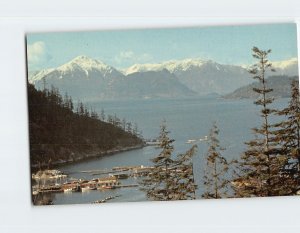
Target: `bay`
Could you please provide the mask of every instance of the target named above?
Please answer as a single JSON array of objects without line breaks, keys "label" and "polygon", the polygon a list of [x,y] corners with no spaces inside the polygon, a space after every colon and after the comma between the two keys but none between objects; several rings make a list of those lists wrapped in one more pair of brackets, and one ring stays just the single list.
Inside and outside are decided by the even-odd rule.
[{"label": "bay", "polygon": [[[94,103],[88,103],[88,106],[92,107],[99,113],[103,108],[106,115],[112,115],[116,114],[119,118],[126,118],[126,120],[138,124],[139,129],[143,131],[143,137],[147,139],[151,139],[155,138],[159,135],[160,125],[163,120],[167,122],[167,127],[170,132],[170,137],[174,139],[175,154],[181,153],[189,149],[192,146],[186,142],[192,139],[197,140],[198,150],[193,159],[194,166],[195,180],[199,187],[196,194],[199,199],[203,191],[202,184],[202,180],[205,163],[205,157],[207,150],[207,145],[205,141],[200,141],[199,139],[209,135],[209,131],[215,121],[216,121],[220,131],[219,137],[221,146],[227,149],[222,153],[227,159],[239,158],[241,153],[246,149],[245,142],[253,138],[251,128],[260,125],[262,120],[259,115],[259,108],[253,104],[253,100],[246,99],[240,100],[226,100],[221,98],[211,97],[196,97],[198,98],[180,99],[151,99],[112,101],[106,101]],[[66,165],[58,168],[74,178],[90,179],[106,175],[92,175],[89,173],[83,173],[79,171],[108,169],[116,166],[151,165],[150,159],[156,156],[161,151],[153,146],[150,146],[139,149],[120,153],[74,164]],[[51,194],[54,204],[69,204],[90,203],[97,200],[103,199],[109,196],[120,196],[108,202],[119,202],[146,201],[147,199],[144,193],[137,187],[100,191],[99,190],[82,193],[65,193]],[[277,99],[273,105],[274,108],[281,109],[287,105],[288,99]],[[136,184],[139,180],[132,178],[121,180],[122,184]],[[273,121],[280,120],[273,117]]]}]

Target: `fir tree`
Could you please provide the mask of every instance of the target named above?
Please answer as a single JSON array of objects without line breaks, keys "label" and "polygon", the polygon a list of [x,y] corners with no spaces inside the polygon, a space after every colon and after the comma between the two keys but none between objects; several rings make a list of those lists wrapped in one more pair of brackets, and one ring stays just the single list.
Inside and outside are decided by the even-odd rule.
[{"label": "fir tree", "polygon": [[268,59],[268,56],[271,52],[271,50],[264,51],[254,47],[252,50],[254,59],[257,59],[257,63],[253,65],[249,71],[253,76],[254,79],[258,80],[260,84],[260,88],[253,88],[253,91],[259,94],[259,98],[253,103],[261,107],[260,115],[263,122],[261,126],[253,129],[256,138],[246,143],[248,147],[247,151],[244,152],[240,166],[241,170],[240,178],[234,181],[235,187],[236,195],[241,197],[254,196],[266,196],[283,195],[284,191],[284,182],[280,173],[281,168],[285,162],[285,157],[284,157],[276,139],[276,131],[274,127],[270,122],[270,115],[274,114],[275,110],[269,107],[275,99],[268,97],[273,90],[268,88],[266,80],[266,72],[271,71],[275,71]]},{"label": "fir tree", "polygon": [[225,149],[221,147],[218,139],[219,131],[218,126],[214,123],[209,135],[208,146],[209,144],[206,160],[206,165],[204,177],[204,183],[205,191],[202,197],[207,199],[211,198],[216,199],[227,197],[227,192],[228,188],[227,185],[229,182],[225,177],[229,167],[229,164],[226,159],[222,156],[221,151]]},{"label": "fir tree", "polygon": [[72,112],[74,108],[74,107],[72,98],[70,95],[69,100],[69,108]]},{"label": "fir tree", "polygon": [[119,127],[121,127],[121,120],[116,116],[118,115],[114,114],[113,121],[113,125]]},{"label": "fir tree", "polygon": [[139,136],[138,133],[139,135],[138,130],[138,124],[136,123],[134,123],[134,126],[132,130],[132,134],[136,136]]},{"label": "fir tree", "polygon": [[46,87],[47,83],[46,81],[46,77],[44,77],[42,78],[43,84],[43,92],[46,93],[47,91]]},{"label": "fir tree", "polygon": [[126,130],[128,133],[132,133],[132,123],[131,122],[127,122],[126,125]]},{"label": "fir tree", "polygon": [[113,116],[109,115],[107,117],[107,123],[112,124],[113,124]]},{"label": "fir tree", "polygon": [[141,183],[142,187],[141,189],[146,192],[148,198],[154,200],[166,201],[171,200],[178,200],[195,199],[195,192],[196,186],[194,183],[194,179],[191,159],[194,154],[196,150],[196,146],[193,147],[188,151],[184,154],[178,156],[174,159],[172,155],[174,148],[173,144],[174,140],[169,138],[169,130],[168,132],[164,121],[161,126],[160,134],[159,138],[161,151],[159,155],[151,160],[154,164],[154,169],[152,169],[148,176],[143,179]]},{"label": "fir tree", "polygon": [[84,106],[82,102],[79,102],[78,105],[79,114],[80,116],[84,116],[85,112]]},{"label": "fir tree", "polygon": [[100,118],[101,121],[105,121],[106,120],[106,116],[105,115],[104,109],[101,109]]},{"label": "fir tree", "polygon": [[94,119],[99,119],[99,116],[97,112],[92,108],[91,109],[91,118]]},{"label": "fir tree", "polygon": [[290,178],[289,182],[291,185],[290,189],[293,194],[297,188],[300,183],[300,112],[299,89],[299,83],[297,80],[293,80],[291,84],[291,98],[287,107],[277,113],[280,116],[284,116],[287,118],[278,124],[279,129],[277,135],[279,142],[282,146],[282,150],[287,157],[287,162],[283,169],[283,173],[285,176]]},{"label": "fir tree", "polygon": [[69,103],[69,97],[67,93],[65,93],[63,101],[63,106],[67,109],[69,109],[70,108]]},{"label": "fir tree", "polygon": [[86,117],[90,117],[90,113],[87,107],[85,105],[84,110],[84,116]]},{"label": "fir tree", "polygon": [[175,161],[177,169],[177,171],[174,175],[175,177],[175,181],[173,185],[174,187],[174,191],[176,199],[181,200],[192,199],[196,199],[196,192],[197,186],[195,183],[194,175],[192,158],[195,154],[197,149],[197,145],[193,145],[187,152],[183,154],[179,154],[177,157],[177,161]]},{"label": "fir tree", "polygon": [[[40,167],[45,166],[49,161],[56,162],[60,160],[65,160],[69,159],[71,154],[73,159],[79,159],[82,154],[93,151],[105,151],[116,148],[126,147],[143,144],[142,140],[130,134],[119,128],[101,121],[97,119],[97,113],[92,110],[89,112],[82,102],[78,102],[75,114],[73,111],[73,106],[72,99],[66,94],[63,99],[59,93],[58,89],[53,87],[49,90],[43,91],[36,90],[34,86],[28,83],[28,96],[30,139],[30,151],[31,163]],[[69,98],[69,105],[67,100]]]}]

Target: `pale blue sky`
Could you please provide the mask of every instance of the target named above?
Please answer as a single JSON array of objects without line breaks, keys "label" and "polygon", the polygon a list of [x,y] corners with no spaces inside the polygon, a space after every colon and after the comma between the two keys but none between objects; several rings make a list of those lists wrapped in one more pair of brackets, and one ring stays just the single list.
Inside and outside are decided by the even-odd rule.
[{"label": "pale blue sky", "polygon": [[270,59],[274,61],[289,59],[293,57],[297,57],[297,39],[296,24],[271,24],[267,25],[233,26],[187,28],[165,29],[125,30],[108,31],[86,32],[68,32],[32,34],[27,34],[27,43],[29,70],[34,70],[59,66],[69,61],[79,55],[84,55],[101,60],[106,63],[117,68],[124,68],[137,63],[156,63],[171,60],[178,60],[188,58],[194,58],[211,59],[224,64],[250,64],[254,61],[251,55],[251,47],[256,46],[262,49],[272,49],[272,53]]}]

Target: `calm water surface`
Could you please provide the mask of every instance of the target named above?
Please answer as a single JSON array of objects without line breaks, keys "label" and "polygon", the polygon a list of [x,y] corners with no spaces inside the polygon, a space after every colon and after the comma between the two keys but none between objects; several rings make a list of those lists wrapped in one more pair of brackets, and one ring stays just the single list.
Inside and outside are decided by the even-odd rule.
[{"label": "calm water surface", "polygon": [[[253,138],[250,129],[262,123],[258,113],[259,109],[253,104],[253,100],[227,100],[215,98],[203,98],[187,99],[123,101],[107,101],[99,103],[90,103],[99,113],[103,108],[106,114],[114,115],[115,113],[121,120],[124,116],[127,121],[136,122],[140,130],[142,130],[144,138],[154,138],[158,136],[160,124],[164,118],[167,123],[167,128],[171,131],[170,137],[174,139],[175,152],[180,153],[189,149],[191,145],[186,143],[188,139],[199,139],[209,134],[209,130],[215,120],[220,130],[219,140],[222,146],[226,148],[223,154],[226,158],[238,158],[241,153],[245,148],[244,142]],[[94,170],[98,170],[120,166],[143,165],[151,165],[150,159],[156,156],[160,151],[154,147],[144,147],[146,148],[121,153],[93,160],[86,161],[71,165],[67,165],[60,168],[63,172],[67,173],[70,177],[88,179],[102,177],[98,175],[93,176],[87,173],[82,173],[79,171]],[[121,196],[108,202],[133,201],[142,201],[146,200],[145,194],[136,187],[132,188],[125,188],[101,191],[97,190],[84,193],[61,193],[52,195],[54,204],[60,204],[89,203],[110,196],[120,195]],[[196,181],[200,187],[197,192],[197,197],[201,197],[202,190],[201,188],[204,164],[204,159],[207,149],[206,143],[198,141],[198,151],[196,155],[193,159],[195,176]],[[274,104],[275,107],[281,109],[287,104],[288,99],[278,99]],[[137,180],[133,178],[125,180],[121,180],[122,184],[136,184]]]}]

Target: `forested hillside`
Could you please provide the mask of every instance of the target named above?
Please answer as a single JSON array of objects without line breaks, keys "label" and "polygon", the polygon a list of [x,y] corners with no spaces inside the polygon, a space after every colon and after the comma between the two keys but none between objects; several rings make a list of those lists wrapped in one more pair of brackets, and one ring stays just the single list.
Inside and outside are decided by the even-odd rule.
[{"label": "forested hillside", "polygon": [[[284,76],[280,75],[276,76],[271,76],[265,80],[268,85],[273,91],[267,94],[268,97],[283,98],[290,97],[290,86],[293,80],[298,80],[298,76],[291,76],[293,77],[282,75]],[[253,88],[258,88],[259,86],[259,82],[253,82],[253,83],[243,87],[239,88],[233,92],[224,96],[224,98],[230,99],[257,98],[259,97],[259,94],[253,91]]]},{"label": "forested hillside", "polygon": [[89,110],[81,103],[75,108],[71,98],[66,94],[63,98],[54,87],[50,90],[37,91],[33,85],[28,84],[29,127],[30,135],[30,147],[31,165],[36,166],[53,164],[68,161],[75,161],[90,156],[95,156],[126,148],[142,146],[143,142],[137,135],[136,131],[126,129],[126,132],[120,125],[116,125],[100,120],[97,113]]}]

